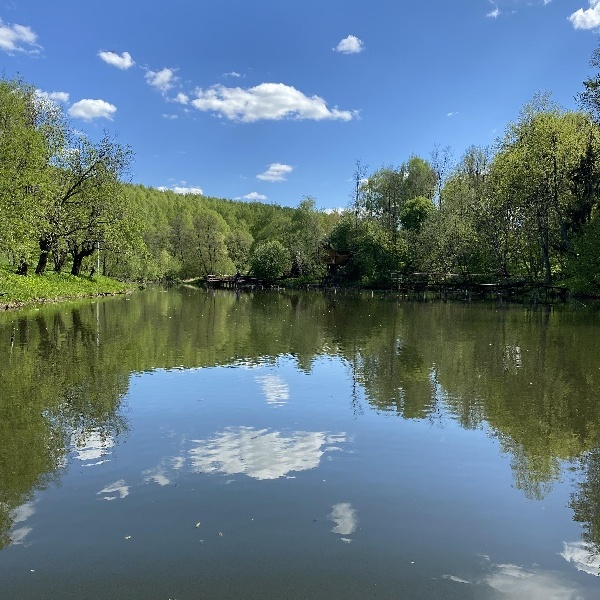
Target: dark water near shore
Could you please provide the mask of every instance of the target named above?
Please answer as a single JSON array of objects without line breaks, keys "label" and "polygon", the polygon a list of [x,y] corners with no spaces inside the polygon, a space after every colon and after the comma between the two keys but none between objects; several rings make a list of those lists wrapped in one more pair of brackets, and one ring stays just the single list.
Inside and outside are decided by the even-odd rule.
[{"label": "dark water near shore", "polygon": [[150,290],[129,297],[57,305],[0,315],[0,599],[332,599],[418,599],[597,600],[600,589],[600,311],[584,307],[527,308],[502,305],[406,303],[389,296],[279,292],[235,295],[182,288],[168,291]]}]

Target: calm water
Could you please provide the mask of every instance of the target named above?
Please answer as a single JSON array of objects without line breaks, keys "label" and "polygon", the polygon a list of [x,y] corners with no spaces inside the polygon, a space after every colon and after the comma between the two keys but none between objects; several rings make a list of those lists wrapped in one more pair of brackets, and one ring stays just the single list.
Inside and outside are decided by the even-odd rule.
[{"label": "calm water", "polygon": [[590,308],[527,309],[518,306],[402,303],[390,297],[288,292],[235,295],[182,288],[165,292],[151,289],[128,297],[61,305],[0,315],[0,599],[314,600],[423,599],[598,600],[600,592],[600,312]]}]

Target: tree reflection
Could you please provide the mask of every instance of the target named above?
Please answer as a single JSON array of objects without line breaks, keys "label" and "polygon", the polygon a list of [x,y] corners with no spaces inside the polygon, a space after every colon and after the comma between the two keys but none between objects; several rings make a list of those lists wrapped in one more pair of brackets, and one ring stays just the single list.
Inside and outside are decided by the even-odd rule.
[{"label": "tree reflection", "polygon": [[[454,420],[467,429],[484,428],[497,438],[503,452],[509,453],[516,486],[529,498],[542,498],[559,476],[562,463],[585,456],[587,478],[571,502],[577,520],[585,524],[585,541],[600,544],[600,458],[600,381],[597,356],[598,316],[589,311],[527,309],[483,304],[406,303],[393,296],[373,297],[356,293],[324,293],[276,292],[239,294],[183,288],[167,293],[153,289],[131,298],[48,307],[33,311],[0,315],[0,461],[0,545],[6,545],[16,509],[59,475],[70,445],[107,447],[128,429],[121,407],[131,374],[158,368],[186,368],[238,364],[257,365],[274,364],[279,356],[293,356],[299,369],[308,373],[319,358],[333,355],[346,362],[353,386],[352,406],[357,418],[367,408],[406,419]],[[235,437],[234,455],[252,447],[253,432],[222,432],[218,439],[198,443],[198,468],[229,468],[209,451]],[[259,380],[268,402],[280,405],[288,400],[288,390],[275,374]],[[304,442],[322,452],[322,438]],[[296,448],[290,440],[272,439],[286,449]],[[288,472],[291,466],[284,462],[275,469],[272,474]],[[275,432],[260,433],[262,442]],[[257,461],[253,473],[263,473]],[[251,456],[261,457],[258,447]]]}]

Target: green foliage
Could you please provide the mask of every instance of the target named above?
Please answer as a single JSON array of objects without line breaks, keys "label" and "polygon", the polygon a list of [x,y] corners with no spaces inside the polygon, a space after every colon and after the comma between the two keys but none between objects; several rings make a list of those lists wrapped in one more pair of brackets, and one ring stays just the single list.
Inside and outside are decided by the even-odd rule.
[{"label": "green foliage", "polygon": [[290,258],[288,250],[277,239],[269,242],[264,242],[256,246],[251,257],[251,272],[255,277],[271,282],[277,279],[290,268]]}]

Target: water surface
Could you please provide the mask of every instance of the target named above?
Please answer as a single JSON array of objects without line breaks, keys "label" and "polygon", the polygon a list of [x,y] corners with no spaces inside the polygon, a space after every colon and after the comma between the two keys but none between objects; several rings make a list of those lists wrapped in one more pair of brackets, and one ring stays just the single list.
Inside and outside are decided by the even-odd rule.
[{"label": "water surface", "polygon": [[600,597],[600,314],[588,307],[529,308],[503,305],[405,303],[392,296],[279,292],[236,295],[183,288],[168,291],[150,290],[129,297],[64,304],[0,315],[0,598],[205,599],[568,599],[592,600]]}]

